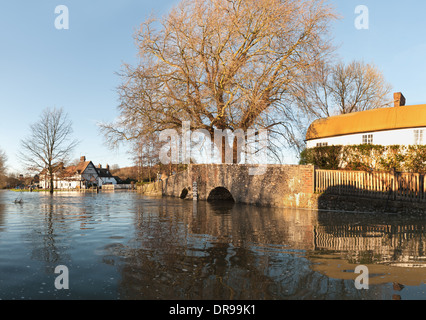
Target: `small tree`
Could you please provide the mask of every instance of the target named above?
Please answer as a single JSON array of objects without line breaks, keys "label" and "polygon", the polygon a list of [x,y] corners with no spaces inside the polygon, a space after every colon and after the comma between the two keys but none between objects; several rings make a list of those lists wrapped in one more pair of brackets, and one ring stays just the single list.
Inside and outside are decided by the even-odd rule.
[{"label": "small tree", "polygon": [[30,126],[31,135],[21,141],[22,150],[19,155],[24,164],[28,170],[36,172],[44,171],[50,182],[50,192],[52,195],[54,188],[54,175],[55,171],[69,161],[69,157],[78,142],[70,139],[72,132],[72,124],[62,109],[50,108],[46,108],[38,121]]},{"label": "small tree", "polygon": [[151,183],[152,176],[152,168],[158,163],[159,153],[159,145],[158,135],[152,134],[148,136],[143,136],[138,139],[133,141],[132,149],[131,150],[132,158],[137,168],[138,173],[137,176],[139,181],[142,182],[144,178],[144,173],[143,175],[144,168],[147,168],[148,178]]}]

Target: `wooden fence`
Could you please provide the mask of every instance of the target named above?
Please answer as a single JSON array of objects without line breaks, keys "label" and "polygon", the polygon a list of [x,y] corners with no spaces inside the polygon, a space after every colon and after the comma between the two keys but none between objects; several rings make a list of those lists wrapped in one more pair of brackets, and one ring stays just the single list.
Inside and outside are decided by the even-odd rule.
[{"label": "wooden fence", "polygon": [[315,193],[326,193],[342,195],[354,195],[393,200],[406,200],[416,202],[426,202],[426,180],[425,175],[416,173],[382,172],[349,171],[331,170],[321,170],[317,169],[315,172]]}]

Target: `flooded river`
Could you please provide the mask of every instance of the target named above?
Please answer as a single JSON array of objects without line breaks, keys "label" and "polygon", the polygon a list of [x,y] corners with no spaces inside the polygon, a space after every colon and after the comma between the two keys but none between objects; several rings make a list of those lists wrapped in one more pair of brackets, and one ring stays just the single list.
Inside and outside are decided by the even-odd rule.
[{"label": "flooded river", "polygon": [[[0,299],[169,299],[190,300],[219,299],[228,300],[323,299],[426,300],[426,217],[314,211],[264,208],[228,203],[211,203],[169,198],[146,197],[137,193],[124,191],[91,193],[58,192],[51,197],[48,193],[0,191]],[[359,289],[356,278],[366,275],[368,288]],[[369,273],[355,273],[356,267],[363,265]],[[14,203],[14,199],[22,197],[23,203]]]}]

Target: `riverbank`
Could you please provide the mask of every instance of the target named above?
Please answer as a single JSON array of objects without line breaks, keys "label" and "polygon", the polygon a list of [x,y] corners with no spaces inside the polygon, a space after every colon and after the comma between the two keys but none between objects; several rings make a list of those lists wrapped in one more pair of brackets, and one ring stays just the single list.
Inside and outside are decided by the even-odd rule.
[{"label": "riverbank", "polygon": [[[100,190],[94,189],[54,189],[54,192],[97,192]],[[14,192],[26,192],[24,193],[33,192],[50,192],[50,190],[48,189],[4,189]]]}]

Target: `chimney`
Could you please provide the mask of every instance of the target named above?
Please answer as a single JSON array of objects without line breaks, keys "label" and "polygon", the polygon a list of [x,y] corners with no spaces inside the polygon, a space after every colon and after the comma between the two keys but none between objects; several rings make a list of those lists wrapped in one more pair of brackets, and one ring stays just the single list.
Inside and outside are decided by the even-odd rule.
[{"label": "chimney", "polygon": [[86,161],[86,157],[85,156],[81,156],[80,158],[80,162],[85,162]]},{"label": "chimney", "polygon": [[396,107],[405,106],[406,100],[402,93],[400,92],[396,92],[398,93],[394,93],[394,106]]},{"label": "chimney", "polygon": [[107,164],[106,167],[107,170],[111,169],[110,168],[109,164]]},{"label": "chimney", "polygon": [[102,167],[102,165],[100,164],[98,164],[98,168],[101,169]]}]

